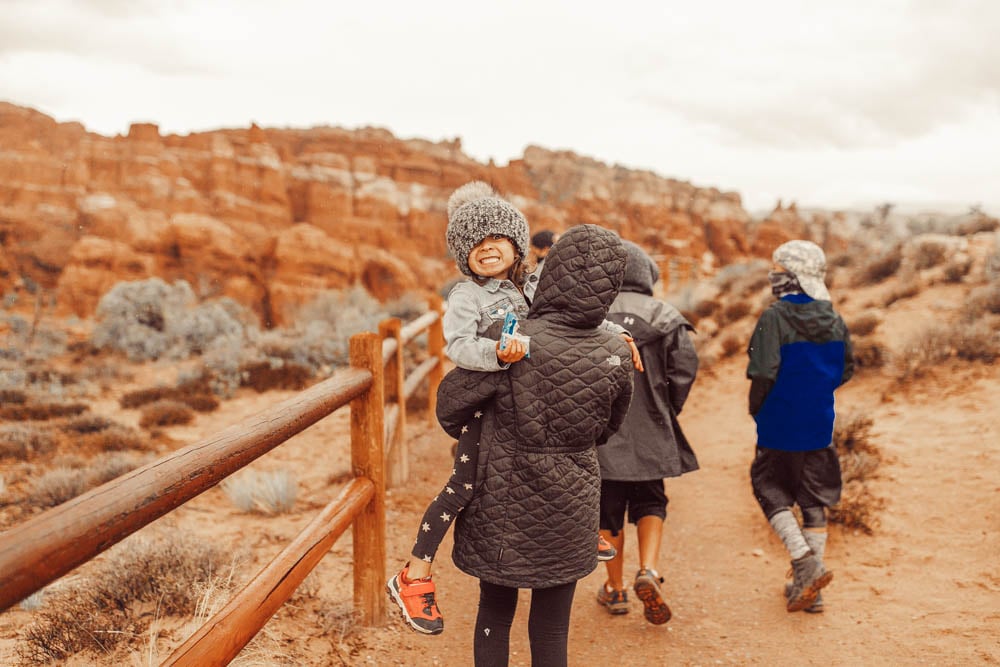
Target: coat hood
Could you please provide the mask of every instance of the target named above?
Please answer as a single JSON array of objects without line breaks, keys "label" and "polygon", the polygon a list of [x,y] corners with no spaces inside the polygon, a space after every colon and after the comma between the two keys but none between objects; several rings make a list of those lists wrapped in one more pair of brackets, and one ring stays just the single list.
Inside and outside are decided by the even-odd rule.
[{"label": "coat hood", "polygon": [[535,317],[577,328],[593,328],[601,324],[621,287],[625,272],[626,250],[618,235],[607,229],[589,224],[572,227],[562,235],[548,253],[528,317]]},{"label": "coat hood", "polygon": [[659,279],[659,268],[651,257],[638,244],[624,239],[622,242],[627,252],[627,260],[621,292],[633,292],[653,296],[653,290],[656,283]]}]

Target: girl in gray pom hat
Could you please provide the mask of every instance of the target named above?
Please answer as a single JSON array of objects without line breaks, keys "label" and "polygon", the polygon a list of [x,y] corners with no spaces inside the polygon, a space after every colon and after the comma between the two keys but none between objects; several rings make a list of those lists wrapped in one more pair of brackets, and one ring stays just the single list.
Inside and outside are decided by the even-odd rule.
[{"label": "girl in gray pom hat", "polygon": [[[446,354],[460,368],[473,371],[502,371],[524,358],[529,350],[522,341],[513,338],[502,350],[497,337],[489,337],[511,312],[522,320],[526,315],[538,280],[530,281],[524,260],[529,247],[528,223],[523,213],[482,181],[473,181],[457,189],[449,199],[446,241],[459,269],[467,278],[454,286],[448,296],[448,306],[443,318]],[[443,619],[436,603],[436,589],[431,577],[432,562],[444,535],[472,496],[476,480],[481,414],[477,414],[466,427],[458,441],[452,473],[446,485],[430,504],[422,518],[409,562],[387,582],[387,590],[391,599],[399,605],[405,621],[415,630],[427,634],[440,634],[443,630]],[[640,364],[637,350],[627,330],[606,320],[603,328],[624,338],[633,350],[633,363]],[[616,551],[598,535],[594,536],[600,560],[610,560]]]},{"label": "girl in gray pom hat", "polygon": [[[824,280],[825,256],[821,248],[810,241],[794,240],[779,246],[773,254],[774,269],[769,274],[773,294],[779,299],[760,316],[748,347],[749,410],[757,425],[757,451],[750,471],[753,490],[761,509],[791,556],[793,579],[785,588],[787,612],[802,610],[815,613],[824,610],[820,591],[834,576],[823,564],[827,533],[826,508],[839,501],[841,490],[841,470],[832,438],[834,423],[834,391],[853,375],[853,354],[847,326],[832,306]],[[798,503],[804,521],[801,527],[791,509]]]}]

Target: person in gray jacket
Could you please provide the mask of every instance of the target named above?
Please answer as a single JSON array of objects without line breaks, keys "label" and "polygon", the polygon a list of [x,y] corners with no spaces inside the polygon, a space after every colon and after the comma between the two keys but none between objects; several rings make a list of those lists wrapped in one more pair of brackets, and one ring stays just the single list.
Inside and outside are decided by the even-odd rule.
[{"label": "person in gray jacket", "polygon": [[642,602],[646,620],[653,624],[665,624],[672,615],[659,586],[664,582],[657,570],[663,527],[668,503],[663,478],[674,477],[698,469],[697,459],[677,420],[694,382],[698,368],[698,358],[689,334],[694,328],[672,305],[653,297],[653,288],[659,277],[658,267],[643,249],[631,241],[624,241],[628,256],[622,288],[607,317],[632,331],[646,373],[636,373],[633,400],[624,424],[599,451],[602,476],[600,534],[618,550],[616,557],[606,563],[607,580],[600,588],[596,599],[612,614],[624,614],[630,610],[623,579],[624,521],[627,512],[629,522],[636,525],[640,567],[633,582],[633,589]]},{"label": "person in gray jacket", "polygon": [[599,328],[618,292],[625,272],[625,250],[615,232],[592,225],[579,225],[568,230],[550,252],[528,315],[521,323],[520,333],[530,337],[531,354],[501,374],[457,369],[448,372],[437,392],[437,418],[447,433],[456,438],[476,419],[482,424],[475,491],[455,522],[453,560],[458,568],[480,580],[480,598],[474,638],[475,666],[508,664],[509,638],[520,588],[532,589],[528,626],[533,665],[566,666],[570,610],[577,581],[594,570],[598,561],[593,539],[599,525],[600,475],[597,450],[623,422],[632,396],[633,374],[629,347],[621,337]]}]

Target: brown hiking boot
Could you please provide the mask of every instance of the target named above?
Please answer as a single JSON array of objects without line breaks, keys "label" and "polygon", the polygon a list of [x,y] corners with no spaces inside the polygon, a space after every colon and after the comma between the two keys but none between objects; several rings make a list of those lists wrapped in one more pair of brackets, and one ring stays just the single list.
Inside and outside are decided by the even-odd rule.
[{"label": "brown hiking boot", "polygon": [[792,561],[793,579],[787,598],[786,610],[789,612],[800,611],[814,604],[821,589],[830,583],[833,577],[832,571],[828,571],[820,560],[811,551],[804,556]]}]

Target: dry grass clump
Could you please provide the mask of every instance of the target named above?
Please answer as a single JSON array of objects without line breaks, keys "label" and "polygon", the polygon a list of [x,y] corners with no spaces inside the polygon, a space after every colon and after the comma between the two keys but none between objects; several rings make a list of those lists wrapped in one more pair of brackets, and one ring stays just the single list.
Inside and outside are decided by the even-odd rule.
[{"label": "dry grass clump", "polygon": [[60,428],[65,432],[79,435],[97,433],[105,430],[111,427],[115,423],[106,417],[95,415],[82,415],[71,419],[64,423]]},{"label": "dry grass clump", "polygon": [[882,460],[882,455],[871,439],[871,431],[874,425],[872,418],[861,412],[836,417],[833,439],[840,463],[843,485],[841,501],[830,510],[830,521],[871,534],[877,523],[877,514],[884,506],[884,501],[873,494],[867,484],[875,474]]},{"label": "dry grass clump", "polygon": [[897,246],[862,266],[855,278],[854,286],[864,286],[877,284],[896,274],[902,263],[902,251],[900,246]]},{"label": "dry grass clump", "polygon": [[939,265],[945,262],[948,257],[948,247],[943,243],[926,240],[916,246],[913,257],[914,267],[918,270],[928,269]]},{"label": "dry grass clump", "polygon": [[991,364],[1000,356],[1000,334],[991,322],[984,320],[971,324],[931,325],[915,335],[905,343],[897,356],[897,369],[896,376],[899,381],[922,377],[929,368],[943,363],[952,357],[966,361],[978,361]]},{"label": "dry grass clump", "polygon": [[224,492],[237,508],[244,512],[257,512],[272,515],[286,513],[292,510],[298,491],[297,482],[287,470],[265,472],[247,471],[224,480],[221,485]]},{"label": "dry grass clump", "polygon": [[80,467],[69,465],[61,465],[47,471],[39,477],[32,480],[21,502],[25,506],[43,509],[59,505],[138,467],[143,461],[141,457],[115,452],[97,456]]},{"label": "dry grass clump", "polygon": [[916,297],[920,292],[920,287],[914,282],[908,282],[893,289],[883,298],[883,306],[887,308],[894,303],[901,300]]},{"label": "dry grass clump", "polygon": [[26,403],[28,398],[26,393],[24,391],[13,389],[0,389],[0,405],[5,405],[22,404]]},{"label": "dry grass clump", "polygon": [[313,376],[313,370],[305,365],[290,361],[284,361],[279,359],[246,364],[242,367],[243,375],[242,385],[250,387],[259,393],[275,389],[282,390],[298,390],[306,387]]},{"label": "dry grass clump", "polygon": [[967,321],[976,321],[989,314],[1000,314],[1000,281],[994,281],[988,285],[976,288],[970,292],[962,307],[962,318]]},{"label": "dry grass clump", "polygon": [[708,317],[710,317],[721,308],[721,303],[716,300],[701,300],[694,305],[693,312],[697,319]]},{"label": "dry grass clump", "polygon": [[187,404],[173,400],[159,400],[144,407],[141,411],[140,426],[147,429],[157,427],[188,424],[194,419],[194,412]]},{"label": "dry grass clump", "polygon": [[152,444],[142,433],[132,427],[115,424],[100,432],[82,437],[83,443],[97,451],[115,452],[141,450],[147,450],[151,448]]},{"label": "dry grass clump", "polygon": [[719,324],[722,325],[736,321],[750,314],[752,310],[750,302],[746,300],[740,300],[729,303],[723,308],[719,320]]},{"label": "dry grass clump", "polygon": [[119,399],[119,404],[123,409],[138,408],[155,402],[167,400],[183,403],[192,409],[201,412],[211,412],[218,408],[220,402],[213,394],[207,379],[200,376],[175,387],[154,387],[135,390],[126,393]]},{"label": "dry grass clump", "polygon": [[866,336],[874,332],[881,322],[881,319],[876,313],[864,313],[852,319],[848,324],[848,328],[852,336]]},{"label": "dry grass clump", "polygon": [[49,453],[54,450],[57,444],[57,440],[52,430],[47,427],[33,424],[11,424],[9,425],[0,425],[0,459],[7,458],[13,458],[19,460],[26,460],[36,455]]},{"label": "dry grass clump", "polygon": [[735,334],[729,334],[722,339],[720,343],[720,353],[723,358],[728,358],[733,356],[739,352],[745,350],[746,344],[744,340]]},{"label": "dry grass clump", "polygon": [[53,403],[34,404],[30,403],[10,405],[0,408],[0,419],[15,421],[39,421],[78,415],[84,412],[88,409],[87,405],[78,403]]},{"label": "dry grass clump", "polygon": [[[45,664],[66,659],[84,651],[106,653],[121,643],[136,644],[155,617],[161,614],[180,616],[194,614],[201,592],[213,582],[228,580],[224,575],[232,560],[219,548],[187,534],[173,532],[170,536],[134,537],[112,550],[109,558],[94,571],[74,583],[47,596],[43,608],[34,614],[32,623],[21,632],[17,648],[18,657],[26,664]],[[150,605],[155,605],[155,613],[149,614]]]},{"label": "dry grass clump", "polygon": [[962,282],[972,269],[972,261],[968,259],[952,259],[945,266],[943,272],[944,282],[953,284]]},{"label": "dry grass clump", "polygon": [[888,355],[883,345],[877,341],[869,340],[860,340],[852,343],[854,364],[857,368],[872,369],[884,367],[888,360]]}]

